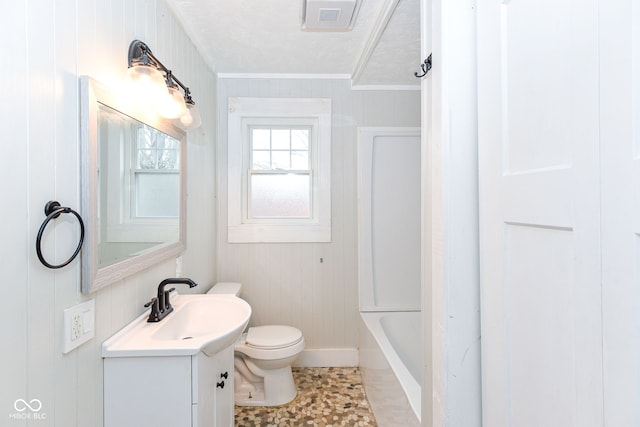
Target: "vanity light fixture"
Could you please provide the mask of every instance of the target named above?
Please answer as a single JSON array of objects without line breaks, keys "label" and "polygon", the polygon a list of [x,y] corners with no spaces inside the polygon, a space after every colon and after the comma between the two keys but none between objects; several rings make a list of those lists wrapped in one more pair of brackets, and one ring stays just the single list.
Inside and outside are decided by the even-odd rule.
[{"label": "vanity light fixture", "polygon": [[180,121],[182,125],[182,127],[188,129],[197,128],[201,126],[201,116],[199,110],[196,106],[191,96],[188,87],[185,91],[185,102],[188,113],[180,117]]},{"label": "vanity light fixture", "polygon": [[161,99],[157,106],[158,111],[162,117],[169,119],[177,119],[187,113],[186,103],[184,97],[180,92],[177,85],[174,81],[171,70],[169,70],[166,75],[166,86],[167,92],[165,95],[164,99]]},{"label": "vanity light fixture", "polygon": [[[135,91],[137,101],[145,101],[148,105],[152,105],[162,117],[173,120],[176,125],[184,129],[193,129],[201,126],[201,116],[191,96],[190,90],[163,64],[155,57],[148,46],[140,40],[135,40],[130,43],[128,54],[128,68],[125,79],[128,87]],[[180,87],[185,94],[180,93]]]}]

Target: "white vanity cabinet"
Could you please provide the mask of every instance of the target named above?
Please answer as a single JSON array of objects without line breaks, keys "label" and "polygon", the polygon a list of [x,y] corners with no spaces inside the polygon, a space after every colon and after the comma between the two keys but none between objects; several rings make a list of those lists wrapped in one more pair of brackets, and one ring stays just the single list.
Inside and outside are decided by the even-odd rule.
[{"label": "white vanity cabinet", "polygon": [[160,322],[148,322],[149,312],[143,313],[103,343],[102,354],[104,365],[104,427],[232,427],[234,423],[234,387],[233,383],[234,361],[234,345],[247,325],[251,315],[251,307],[244,301],[232,295],[194,295],[174,295],[171,300],[173,311]]},{"label": "white vanity cabinet", "polygon": [[192,417],[192,427],[201,426],[230,427],[234,426],[234,351],[232,346],[211,357],[207,356],[203,351],[192,357],[192,384],[193,394]]},{"label": "white vanity cabinet", "polygon": [[166,427],[230,427],[234,425],[233,370],[233,346],[226,348],[211,356],[201,351],[194,355],[179,356],[127,357],[109,357],[104,359],[104,427],[138,427],[143,426]]}]

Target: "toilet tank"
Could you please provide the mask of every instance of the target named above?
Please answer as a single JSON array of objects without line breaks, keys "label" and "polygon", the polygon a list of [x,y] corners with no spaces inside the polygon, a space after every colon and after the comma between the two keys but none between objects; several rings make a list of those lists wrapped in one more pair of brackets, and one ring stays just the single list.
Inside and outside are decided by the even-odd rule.
[{"label": "toilet tank", "polygon": [[241,283],[233,282],[219,282],[214,285],[206,294],[232,294],[238,297],[240,296],[242,284]]}]

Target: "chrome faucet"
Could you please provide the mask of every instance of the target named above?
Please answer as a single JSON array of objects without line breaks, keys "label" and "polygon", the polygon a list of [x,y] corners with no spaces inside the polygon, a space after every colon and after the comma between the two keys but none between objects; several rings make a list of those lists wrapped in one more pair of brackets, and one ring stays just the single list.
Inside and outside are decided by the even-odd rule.
[{"label": "chrome faucet", "polygon": [[169,284],[176,284],[180,283],[189,285],[190,289],[198,285],[192,279],[184,278],[167,278],[159,283],[157,293],[157,297],[152,298],[149,302],[145,304],[145,308],[151,306],[151,312],[147,321],[148,322],[159,322],[170,313],[173,311],[173,307],[170,303],[170,292],[176,289],[174,288],[165,291],[165,286]]}]

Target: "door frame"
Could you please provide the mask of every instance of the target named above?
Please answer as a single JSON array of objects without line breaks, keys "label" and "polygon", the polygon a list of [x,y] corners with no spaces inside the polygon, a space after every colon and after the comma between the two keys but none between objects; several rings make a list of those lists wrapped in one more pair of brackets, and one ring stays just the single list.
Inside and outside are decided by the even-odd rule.
[{"label": "door frame", "polygon": [[421,0],[421,51],[423,59],[432,54],[433,69],[422,81],[422,166],[422,318],[424,362],[422,384],[422,425],[480,427],[482,422],[480,363],[480,288],[479,284],[477,135],[475,0]]}]

